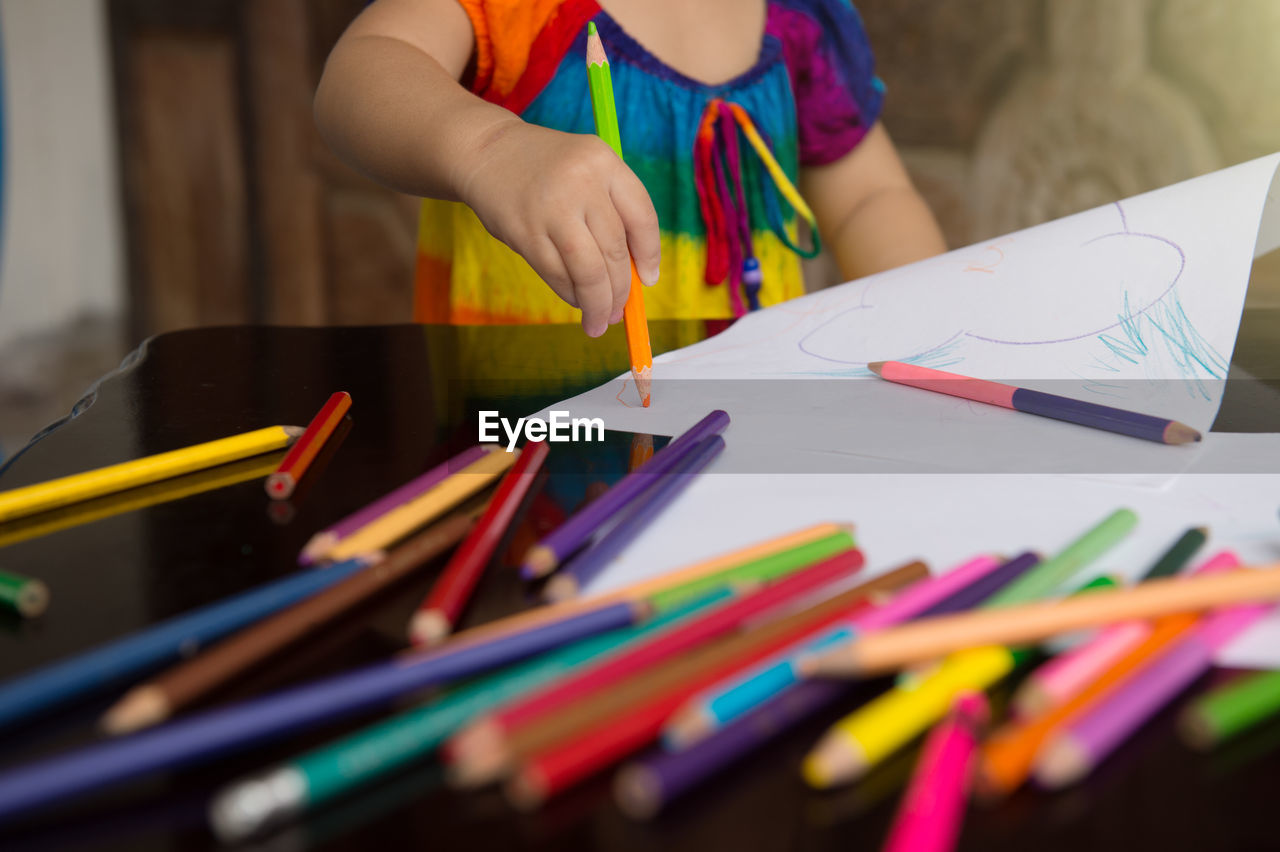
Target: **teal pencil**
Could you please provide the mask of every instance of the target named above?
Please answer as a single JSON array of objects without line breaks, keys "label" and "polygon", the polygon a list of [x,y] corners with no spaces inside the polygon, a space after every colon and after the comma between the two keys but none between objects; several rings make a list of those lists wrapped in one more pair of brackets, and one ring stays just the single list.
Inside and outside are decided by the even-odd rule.
[{"label": "teal pencil", "polygon": [[721,587],[669,611],[641,625],[593,637],[504,670],[449,692],[437,701],[397,715],[254,776],[232,783],[214,798],[209,811],[210,824],[222,842],[237,842],[332,800],[430,754],[443,741],[470,720],[504,702],[540,686],[601,655],[609,653],[729,597],[733,590]]}]

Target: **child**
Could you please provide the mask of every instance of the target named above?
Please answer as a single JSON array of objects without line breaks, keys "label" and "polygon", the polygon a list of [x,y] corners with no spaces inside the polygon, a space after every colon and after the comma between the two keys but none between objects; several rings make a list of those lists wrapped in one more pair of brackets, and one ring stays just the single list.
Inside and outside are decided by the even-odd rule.
[{"label": "child", "polygon": [[[316,99],[316,118],[328,143],[353,165],[395,189],[423,197],[415,307],[417,321],[470,324],[576,322],[593,338],[621,319],[633,259],[644,283],[649,318],[731,319],[756,306],[773,304],[803,294],[797,218],[809,218],[849,279],[940,253],[945,248],[937,225],[906,174],[879,117],[883,93],[860,20],[848,0],[422,0],[376,0],[347,30],[328,59]],[[596,23],[612,68],[625,165],[594,134],[584,57],[587,21]]]}]

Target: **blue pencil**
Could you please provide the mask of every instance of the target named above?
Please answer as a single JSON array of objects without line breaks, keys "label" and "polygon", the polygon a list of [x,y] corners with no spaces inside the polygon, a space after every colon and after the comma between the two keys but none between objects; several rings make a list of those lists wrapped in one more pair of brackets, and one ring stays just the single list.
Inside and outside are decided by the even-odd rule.
[{"label": "blue pencil", "polygon": [[[796,657],[785,653],[781,658],[744,673],[739,678],[723,683],[704,700],[683,709],[672,717],[663,731],[663,746],[670,751],[680,751],[716,730],[750,713],[773,698],[796,687],[803,677],[795,667]],[[929,607],[911,616],[917,618],[967,610],[980,604],[1037,563],[1040,557],[1030,551],[1012,559]],[[811,652],[846,642],[858,635],[857,624],[838,627],[817,636],[805,643],[805,652]]]},{"label": "blue pencil", "polygon": [[364,712],[385,707],[390,701],[417,690],[477,674],[599,633],[632,625],[649,612],[647,603],[624,602],[601,607],[555,622],[485,640],[455,643],[432,652],[370,666],[191,717],[135,735],[116,739],[0,774],[0,822],[27,811],[158,770],[171,770],[198,764]]},{"label": "blue pencil", "polygon": [[583,587],[600,574],[678,495],[693,482],[695,474],[706,468],[724,450],[725,442],[721,436],[715,435],[700,442],[648,490],[640,495],[617,524],[597,542],[576,556],[549,582],[545,591],[546,597],[553,602],[577,596]]},{"label": "blue pencil", "polygon": [[364,563],[354,560],[299,572],[223,600],[174,617],[94,649],[0,684],[0,729],[89,694],[118,685],[155,668],[192,653],[207,644],[332,586],[361,568]]}]

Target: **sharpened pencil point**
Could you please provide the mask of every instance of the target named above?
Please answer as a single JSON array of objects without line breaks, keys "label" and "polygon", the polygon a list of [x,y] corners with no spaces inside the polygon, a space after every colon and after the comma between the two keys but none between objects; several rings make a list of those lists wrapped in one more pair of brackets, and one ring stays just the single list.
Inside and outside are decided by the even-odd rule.
[{"label": "sharpened pencil point", "polygon": [[1084,777],[1091,769],[1090,759],[1084,749],[1069,735],[1062,735],[1044,746],[1036,762],[1034,776],[1038,785],[1045,789],[1059,789],[1074,783]]},{"label": "sharpened pencil point", "polygon": [[882,362],[871,362],[867,364],[867,369],[878,376],[882,374],[883,368],[886,362],[880,361]]},{"label": "sharpened pencil point", "polygon": [[452,627],[444,613],[438,610],[434,609],[416,613],[411,621],[409,636],[410,641],[417,646],[432,647],[439,645],[450,635]]},{"label": "sharpened pencil point", "polygon": [[566,574],[561,574],[554,577],[548,582],[543,594],[544,599],[552,604],[565,601],[578,597],[580,590],[577,580]]},{"label": "sharpened pencil point", "polygon": [[162,692],[154,687],[145,686],[130,691],[106,712],[101,720],[100,725],[104,732],[116,736],[130,733],[159,724],[167,720],[171,714],[168,700]]},{"label": "sharpened pencil point", "polygon": [[1178,445],[1199,442],[1203,439],[1200,432],[1185,424],[1172,420],[1165,428],[1164,439],[1165,444]]},{"label": "sharpened pencil point", "polygon": [[553,571],[559,564],[555,553],[549,548],[537,544],[527,551],[521,567],[521,576],[527,580],[540,579]]}]

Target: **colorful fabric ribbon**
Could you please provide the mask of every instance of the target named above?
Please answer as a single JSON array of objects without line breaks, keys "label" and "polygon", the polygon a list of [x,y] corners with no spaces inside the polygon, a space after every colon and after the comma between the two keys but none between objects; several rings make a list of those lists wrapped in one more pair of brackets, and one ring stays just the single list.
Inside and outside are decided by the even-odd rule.
[{"label": "colorful fabric ribbon", "polygon": [[[785,245],[803,257],[814,257],[821,249],[815,217],[772,153],[771,145],[741,106],[718,98],[710,101],[703,114],[695,142],[694,175],[701,213],[707,232],[707,258],[704,279],[709,286],[717,286],[728,280],[730,304],[735,317],[759,308],[759,294],[762,284],[760,268],[753,249],[752,226],[769,228]],[[806,250],[795,243],[785,229],[783,202],[809,223],[813,246]],[[740,133],[748,145],[740,145]]]}]

